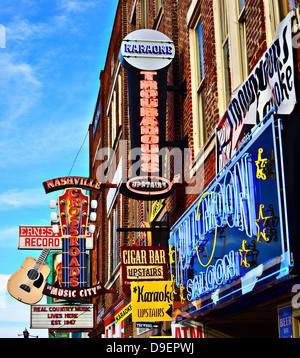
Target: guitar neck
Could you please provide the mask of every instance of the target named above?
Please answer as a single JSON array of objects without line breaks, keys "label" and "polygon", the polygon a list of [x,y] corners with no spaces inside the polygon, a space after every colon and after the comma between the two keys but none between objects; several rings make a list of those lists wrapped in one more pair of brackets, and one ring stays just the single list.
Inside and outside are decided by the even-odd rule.
[{"label": "guitar neck", "polygon": [[39,270],[42,265],[44,262],[50,251],[50,249],[43,249],[43,250],[36,262],[34,266],[34,269]]}]

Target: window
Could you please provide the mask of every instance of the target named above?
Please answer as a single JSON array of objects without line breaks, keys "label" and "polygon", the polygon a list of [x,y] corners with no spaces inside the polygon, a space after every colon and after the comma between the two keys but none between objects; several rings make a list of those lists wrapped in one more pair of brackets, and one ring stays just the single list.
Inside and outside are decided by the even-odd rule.
[{"label": "window", "polygon": [[225,101],[226,107],[229,102],[231,92],[230,73],[230,56],[229,43],[228,20],[227,4],[226,0],[219,0],[220,16],[221,33],[222,55],[223,78],[223,85],[224,89]]},{"label": "window", "polygon": [[267,35],[267,44],[269,47],[273,39],[275,34],[276,26],[286,17],[290,10],[295,9],[295,0],[264,0],[265,14],[266,27]]},{"label": "window", "polygon": [[118,227],[117,208],[118,207],[115,207],[112,212],[112,270],[114,271],[116,268],[118,264],[118,260],[119,250],[117,229]]},{"label": "window", "polygon": [[205,72],[204,53],[203,36],[203,29],[201,15],[190,30],[191,52],[192,83],[193,111],[193,121],[194,137],[195,149],[204,147],[205,143],[207,139],[206,120],[205,111],[205,88],[204,84]]},{"label": "window", "polygon": [[244,81],[248,76],[248,59],[247,55],[246,36],[246,27],[245,6],[245,0],[237,0],[237,9],[239,29],[239,43],[240,51],[241,65],[242,81]]},{"label": "window", "polygon": [[155,17],[157,16],[159,12],[161,7],[163,4],[163,0],[155,0]]},{"label": "window", "polygon": [[149,0],[141,0],[141,28],[149,28]]},{"label": "window", "polygon": [[117,206],[116,206],[112,209],[110,217],[108,220],[108,278],[112,275],[118,264],[119,251],[118,238],[117,228],[118,228],[117,210]]}]

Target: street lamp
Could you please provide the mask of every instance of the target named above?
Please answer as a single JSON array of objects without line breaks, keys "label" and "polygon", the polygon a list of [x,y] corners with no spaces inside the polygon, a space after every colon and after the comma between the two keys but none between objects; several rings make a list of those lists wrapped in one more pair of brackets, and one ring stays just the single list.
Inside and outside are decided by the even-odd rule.
[{"label": "street lamp", "polygon": [[29,338],[29,333],[27,329],[25,327],[25,331],[24,329],[23,334],[24,338]]},{"label": "street lamp", "polygon": [[[38,338],[38,336],[36,336],[30,335],[26,327],[25,328],[23,332],[23,336],[23,337],[27,339],[27,338],[32,337]],[[21,336],[22,334],[18,334],[18,336]]]}]

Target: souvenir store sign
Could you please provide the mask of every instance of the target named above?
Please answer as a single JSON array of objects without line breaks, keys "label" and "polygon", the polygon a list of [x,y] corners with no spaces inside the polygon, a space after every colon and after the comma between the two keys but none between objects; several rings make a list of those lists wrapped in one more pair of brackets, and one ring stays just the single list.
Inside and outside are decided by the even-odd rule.
[{"label": "souvenir store sign", "polygon": [[180,292],[185,292],[184,299],[195,303],[201,299],[200,309],[196,303],[194,309],[202,312],[211,308],[215,305],[225,303],[229,300],[265,286],[288,274],[291,263],[288,234],[287,218],[285,208],[286,202],[283,173],[284,173],[281,142],[281,131],[276,119],[272,118],[253,138],[248,141],[244,148],[224,171],[215,178],[189,210],[174,226],[171,230],[169,244],[172,255],[170,269],[174,279],[174,284]]},{"label": "souvenir store sign", "polygon": [[272,107],[276,108],[277,114],[290,114],[293,110],[296,102],[294,61],[293,56],[293,39],[292,26],[293,16],[295,16],[299,24],[299,15],[298,10],[293,10],[287,16],[277,27],[274,40],[270,46],[266,51],[249,76],[233,93],[227,110],[224,116],[216,127],[216,154],[217,159],[216,164],[218,173],[220,171],[249,135],[255,126],[260,123]]},{"label": "souvenir store sign", "polygon": [[128,178],[120,187],[120,192],[124,195],[135,199],[146,200],[157,200],[170,195],[179,179],[178,175],[171,179],[163,174],[163,161],[166,157],[161,153],[165,146],[166,128],[166,106],[167,84],[167,70],[175,54],[175,48],[173,42],[165,35],[158,31],[147,29],[141,29],[128,34],[122,42],[120,53],[120,62],[127,71],[128,77],[129,100],[132,164],[132,177]]}]

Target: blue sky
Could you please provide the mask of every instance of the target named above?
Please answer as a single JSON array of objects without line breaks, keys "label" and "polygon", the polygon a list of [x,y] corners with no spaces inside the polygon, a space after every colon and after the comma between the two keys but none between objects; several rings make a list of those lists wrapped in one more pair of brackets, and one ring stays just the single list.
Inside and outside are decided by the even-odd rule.
[{"label": "blue sky", "polygon": [[[41,183],[46,180],[69,175],[73,162],[84,140],[94,112],[99,86],[99,74],[104,65],[118,0],[0,0],[0,29],[5,30],[6,37],[5,48],[0,48],[0,219],[1,226],[0,239],[0,337],[16,337],[27,327],[32,335],[47,337],[47,330],[39,330],[29,329],[30,323],[29,306],[10,297],[6,290],[7,279],[18,270],[26,257],[30,256],[38,258],[40,251],[18,250],[18,225],[50,225],[50,199],[56,199],[57,193],[46,195]],[[88,137],[72,169],[71,175],[88,176]]]}]

